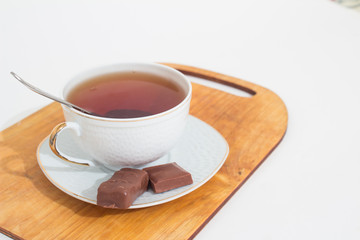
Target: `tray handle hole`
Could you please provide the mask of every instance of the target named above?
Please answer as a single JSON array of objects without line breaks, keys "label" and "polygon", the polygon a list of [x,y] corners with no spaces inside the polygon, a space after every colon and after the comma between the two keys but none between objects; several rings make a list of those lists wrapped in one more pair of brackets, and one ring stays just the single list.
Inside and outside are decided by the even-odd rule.
[{"label": "tray handle hole", "polygon": [[241,97],[245,97],[250,98],[256,94],[256,92],[248,88],[238,85],[234,83],[224,81],[216,79],[206,79],[198,77],[187,75],[187,76],[190,80],[192,82],[208,87],[220,90],[233,95]]}]

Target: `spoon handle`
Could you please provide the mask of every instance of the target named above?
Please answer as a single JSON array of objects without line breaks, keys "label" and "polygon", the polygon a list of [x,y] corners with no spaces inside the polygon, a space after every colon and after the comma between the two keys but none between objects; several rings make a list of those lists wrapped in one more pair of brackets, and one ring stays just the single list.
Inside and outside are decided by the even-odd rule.
[{"label": "spoon handle", "polygon": [[92,113],[82,108],[72,104],[71,103],[64,100],[48,93],[32,85],[24,80],[14,72],[11,72],[12,75],[20,82],[31,90],[43,96],[58,102],[67,106],[88,114],[92,114]]}]

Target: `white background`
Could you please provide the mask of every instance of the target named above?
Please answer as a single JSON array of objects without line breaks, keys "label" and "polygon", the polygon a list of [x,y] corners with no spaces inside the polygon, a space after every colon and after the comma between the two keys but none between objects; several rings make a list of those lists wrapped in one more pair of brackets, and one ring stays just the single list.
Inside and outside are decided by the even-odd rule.
[{"label": "white background", "polygon": [[197,240],[222,239],[360,239],[360,94],[360,12],[348,9],[330,1],[321,0],[193,1],[40,1],[0,0],[0,129],[4,129],[51,102],[27,89],[10,76],[9,72],[14,71],[33,84],[54,94],[60,95],[62,88],[71,77],[84,70],[101,65],[127,61],[172,62],[195,66],[242,78],[273,90],[282,98],[288,109],[289,117],[288,130],[282,142],[264,163],[204,228],[196,237]]}]

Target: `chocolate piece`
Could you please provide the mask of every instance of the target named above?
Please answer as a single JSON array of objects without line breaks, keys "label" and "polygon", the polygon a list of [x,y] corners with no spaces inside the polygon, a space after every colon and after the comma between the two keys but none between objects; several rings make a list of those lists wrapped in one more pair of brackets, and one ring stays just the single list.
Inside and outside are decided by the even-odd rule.
[{"label": "chocolate piece", "polygon": [[132,205],[136,198],[142,194],[147,190],[149,178],[147,172],[142,170],[129,168],[124,168],[114,173],[114,174],[109,180],[104,182],[100,185],[98,189],[97,200],[97,204],[103,207],[108,208],[115,208],[126,209]]},{"label": "chocolate piece", "polygon": [[142,169],[148,173],[150,181],[150,185],[155,193],[159,193],[183,186],[188,185],[193,183],[193,181],[190,173],[186,171],[174,162],[171,163],[150,167]]}]

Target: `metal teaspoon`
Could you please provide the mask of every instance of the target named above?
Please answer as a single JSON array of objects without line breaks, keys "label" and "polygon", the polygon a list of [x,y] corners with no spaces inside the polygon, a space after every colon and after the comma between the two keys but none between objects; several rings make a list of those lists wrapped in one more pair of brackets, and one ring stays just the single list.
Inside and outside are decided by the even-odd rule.
[{"label": "metal teaspoon", "polygon": [[10,72],[15,78],[31,90],[39,94],[55,101],[80,111],[84,113],[92,115],[97,115],[93,113],[86,110],[71,103],[66,101],[67,100],[62,99],[45,92],[42,90],[30,84],[25,81],[15,73],[14,72]]}]

